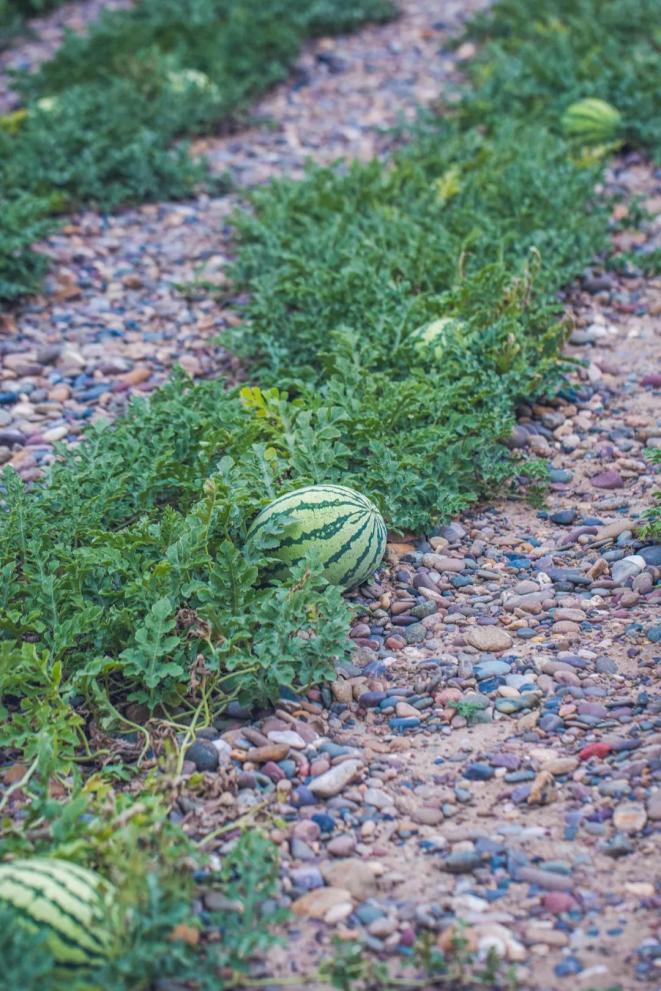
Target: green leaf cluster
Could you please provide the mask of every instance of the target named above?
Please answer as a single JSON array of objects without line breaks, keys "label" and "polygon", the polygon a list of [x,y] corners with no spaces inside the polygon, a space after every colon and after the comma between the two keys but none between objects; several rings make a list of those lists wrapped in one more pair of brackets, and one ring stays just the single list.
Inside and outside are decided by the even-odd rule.
[{"label": "green leaf cluster", "polygon": [[550,0],[531,13],[527,0],[500,0],[492,10],[477,16],[470,26],[471,38],[484,43],[479,56],[469,67],[469,73],[480,94],[479,99],[464,108],[474,122],[480,124],[482,109],[498,105],[504,115],[534,119],[559,135],[562,113],[571,103],[584,98],[597,98],[611,103],[623,115],[623,138],[628,145],[647,148],[657,161],[661,158],[661,116],[659,112],[659,92],[661,88],[661,36],[658,0]]},{"label": "green leaf cluster", "polygon": [[[334,662],[348,656],[348,609],[338,589],[328,586],[314,562],[300,567],[288,582],[268,581],[270,532],[259,541],[246,541],[247,528],[268,494],[293,485],[309,469],[306,442],[316,423],[305,411],[291,410],[291,435],[285,445],[278,420],[255,416],[237,393],[224,393],[217,382],[197,389],[181,374],[149,402],[136,401],[116,429],[94,427],[85,444],[65,455],[43,487],[29,492],[11,469],[5,471],[6,501],[0,524],[4,608],[0,615],[0,635],[3,639],[0,694],[16,701],[8,705],[5,736],[30,749],[30,737],[51,724],[47,716],[58,690],[65,699],[80,694],[93,710],[98,695],[149,704],[177,704],[187,689],[191,666],[203,658],[211,695],[225,704],[230,697],[253,703],[274,698],[283,686],[308,685],[332,674]],[[321,424],[327,438],[336,436],[330,426]]]},{"label": "green leaf cluster", "polygon": [[[0,690],[3,746],[28,758],[39,798],[26,807],[20,836],[10,822],[13,852],[22,852],[38,832],[44,848],[103,869],[126,887],[126,903],[139,905],[126,954],[97,981],[109,991],[148,987],[155,974],[212,989],[264,945],[259,903],[271,889],[275,871],[271,848],[252,835],[224,860],[218,885],[235,907],[210,920],[201,947],[170,938],[174,926],[191,922],[185,843],[167,824],[161,803],[144,795],[137,813],[126,796],[91,806],[81,793],[63,807],[48,795],[49,777],[75,771],[92,720],[106,732],[116,731],[130,701],[183,725],[197,707],[208,722],[233,698],[253,704],[333,675],[335,662],[348,657],[349,606],[312,560],[284,579],[272,579],[270,550],[282,532],[274,528],[249,541],[249,523],[271,498],[308,483],[335,481],[354,486],[378,502],[392,529],[424,531],[486,494],[517,469],[505,446],[517,398],[552,388],[562,372],[557,353],[564,336],[561,290],[607,242],[607,212],[593,194],[600,166],[586,165],[555,128],[564,95],[601,95],[629,116],[630,138],[654,146],[645,82],[636,103],[625,64],[631,45],[643,61],[656,43],[633,0],[579,0],[580,24],[565,0],[551,0],[534,20],[523,0],[502,0],[480,24],[478,36],[490,39],[462,101],[439,118],[428,114],[404,148],[388,163],[311,170],[303,183],[280,181],[254,194],[254,211],[236,218],[240,242],[234,277],[250,298],[232,345],[248,362],[253,384],[230,390],[221,381],[192,384],[182,373],[148,399],[136,400],[116,426],[93,425],[82,444],[61,454],[45,482],[28,490],[11,470],[5,471],[0,531]],[[183,6],[146,0],[132,13],[106,19],[88,39],[67,41],[62,56],[25,87],[35,101],[47,85],[61,105],[41,107],[9,141],[43,141],[49,114],[59,114],[74,149],[76,99],[98,109],[96,65],[114,67],[103,85],[121,79],[154,81],[155,102],[172,65],[208,72],[189,52],[205,48],[209,0],[190,1],[181,33],[167,34]],[[125,130],[119,123],[107,148],[129,156],[100,182],[116,203],[126,176],[136,197],[186,187],[173,147],[164,165],[160,135],[180,130]],[[438,346],[421,352],[415,330],[446,315],[455,318]],[[45,985],[50,962],[39,953],[18,972],[25,989]],[[339,988],[362,978],[355,953],[327,972]],[[2,957],[22,968],[26,946],[0,925]],[[125,23],[141,38],[145,18],[154,46],[136,46],[136,62],[124,61]],[[60,188],[92,191],[100,181],[92,153],[88,175],[63,179]],[[335,3],[305,4],[309,30],[338,13]],[[17,287],[16,266],[24,264],[19,236],[3,276]],[[33,188],[51,204],[52,176],[42,171]],[[199,101],[200,120],[215,97],[213,90]],[[133,158],[131,135],[144,144]],[[558,95],[559,78],[575,81]],[[588,65],[592,91],[577,92],[587,79]]]},{"label": "green leaf cluster", "polygon": [[[650,538],[657,541],[661,541],[661,487],[654,489],[653,496],[653,504],[644,515],[644,523],[642,531],[642,535],[646,538]],[[657,448],[655,449],[650,449],[646,452],[649,460],[656,465],[661,465],[661,450]]]}]

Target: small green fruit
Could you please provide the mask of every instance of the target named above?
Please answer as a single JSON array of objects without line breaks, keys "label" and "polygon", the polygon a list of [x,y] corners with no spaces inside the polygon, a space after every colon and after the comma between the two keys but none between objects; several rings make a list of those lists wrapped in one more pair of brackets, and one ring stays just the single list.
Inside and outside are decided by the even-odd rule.
[{"label": "small green fruit", "polygon": [[612,141],[617,138],[622,122],[622,115],[615,107],[603,100],[596,98],[587,98],[575,102],[567,108],[562,118],[562,127],[567,136],[579,138],[590,144],[603,144]]},{"label": "small green fruit", "polygon": [[452,334],[461,334],[463,327],[462,321],[451,317],[443,317],[417,328],[411,335],[415,350],[421,357],[428,358],[431,352],[435,358],[441,358],[445,352],[447,343]]}]

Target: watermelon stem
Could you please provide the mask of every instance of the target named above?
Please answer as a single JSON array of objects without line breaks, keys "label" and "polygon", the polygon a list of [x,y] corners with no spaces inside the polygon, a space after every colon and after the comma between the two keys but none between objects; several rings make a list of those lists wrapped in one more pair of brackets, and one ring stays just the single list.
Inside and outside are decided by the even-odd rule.
[{"label": "watermelon stem", "polygon": [[0,813],[6,807],[13,793],[23,788],[27,785],[38,766],[39,758],[35,757],[23,777],[9,786],[0,802]]}]

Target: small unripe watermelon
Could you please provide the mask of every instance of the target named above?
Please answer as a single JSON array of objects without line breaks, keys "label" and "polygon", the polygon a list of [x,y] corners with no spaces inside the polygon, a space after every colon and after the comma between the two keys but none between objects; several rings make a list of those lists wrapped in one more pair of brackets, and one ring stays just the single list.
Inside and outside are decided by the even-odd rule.
[{"label": "small unripe watermelon", "polygon": [[449,317],[443,317],[417,328],[411,335],[415,349],[421,357],[429,357],[430,352],[438,359],[442,358],[445,349],[444,345],[452,333],[460,332],[462,328],[462,322],[455,318]]},{"label": "small unripe watermelon", "polygon": [[331,583],[348,589],[361,584],[376,570],[385,553],[387,534],[385,523],[378,509],[363,495],[347,487],[331,484],[320,484],[299,489],[282,496],[263,509],[252,524],[249,537],[270,521],[290,521],[279,539],[278,547],[268,552],[288,567],[309,559],[312,554],[323,564],[325,578]]},{"label": "small unripe watermelon", "polygon": [[567,108],[562,118],[563,131],[569,136],[578,138],[590,144],[598,144],[612,141],[617,138],[622,121],[622,115],[615,107],[603,100],[596,98],[587,98],[575,102]]}]

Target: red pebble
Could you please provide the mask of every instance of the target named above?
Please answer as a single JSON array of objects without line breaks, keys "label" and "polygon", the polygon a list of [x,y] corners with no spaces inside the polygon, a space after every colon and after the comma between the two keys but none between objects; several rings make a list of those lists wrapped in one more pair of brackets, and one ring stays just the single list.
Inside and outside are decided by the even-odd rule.
[{"label": "red pebble", "polygon": [[620,474],[614,470],[607,470],[594,475],[590,480],[592,485],[597,488],[610,490],[623,488],[625,483]]},{"label": "red pebble", "polygon": [[651,386],[655,388],[661,387],[661,373],[652,373],[645,376],[640,380],[640,384],[644,386]]},{"label": "red pebble", "polygon": [[611,745],[605,742],[597,742],[588,745],[581,749],[579,753],[579,759],[584,761],[594,757],[604,758],[610,753],[612,749]]},{"label": "red pebble", "polygon": [[544,895],[542,899],[542,903],[545,910],[555,915],[570,911],[579,906],[570,893],[559,891],[553,891]]},{"label": "red pebble", "polygon": [[261,771],[269,777],[272,781],[277,782],[284,779],[286,776],[285,772],[275,763],[273,761],[269,761],[262,766]]}]

